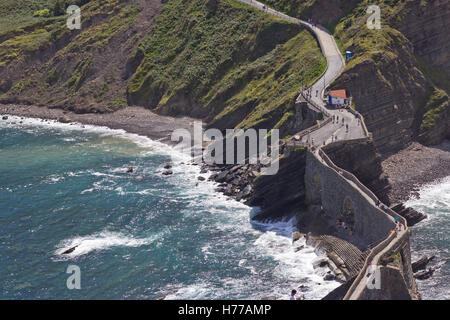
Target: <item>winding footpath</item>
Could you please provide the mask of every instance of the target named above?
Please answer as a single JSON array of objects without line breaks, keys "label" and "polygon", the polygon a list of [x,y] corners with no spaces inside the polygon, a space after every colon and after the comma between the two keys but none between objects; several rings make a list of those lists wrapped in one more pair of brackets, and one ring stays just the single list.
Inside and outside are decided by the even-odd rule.
[{"label": "winding footpath", "polygon": [[[325,115],[322,123],[297,134],[302,137],[307,136],[309,149],[317,159],[335,171],[344,178],[367,199],[369,205],[376,206],[375,203],[380,200],[352,174],[336,166],[323,151],[321,147],[334,142],[336,136],[338,141],[361,139],[366,139],[372,137],[365,125],[363,117],[355,111],[344,109],[339,110],[327,108],[323,98],[325,90],[343,71],[345,67],[345,61],[341,54],[334,38],[326,29],[320,26],[314,26],[307,22],[279,12],[255,0],[237,0],[265,12],[287,20],[299,23],[308,29],[317,37],[323,54],[327,61],[327,68],[322,76],[311,88],[312,95],[310,100],[302,92],[297,100],[305,100],[316,109],[320,110]],[[406,237],[408,232],[406,220],[390,209],[385,210],[378,208],[379,212],[388,216],[395,228],[395,219],[400,220],[404,226],[399,232],[389,235],[371,250],[362,269],[345,295],[344,300],[358,300],[366,288],[368,280],[369,265],[377,266],[380,259]],[[334,120],[338,117],[339,121]],[[348,132],[346,126],[348,124]]]}]

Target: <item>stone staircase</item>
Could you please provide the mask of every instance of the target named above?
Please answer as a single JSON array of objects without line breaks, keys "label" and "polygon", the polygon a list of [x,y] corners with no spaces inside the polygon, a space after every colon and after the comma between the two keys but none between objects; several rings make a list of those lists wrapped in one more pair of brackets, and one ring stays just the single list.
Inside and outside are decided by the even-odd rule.
[{"label": "stone staircase", "polygon": [[347,279],[355,277],[363,267],[368,253],[367,251],[363,252],[355,246],[347,241],[330,235],[322,235],[316,238],[317,248],[320,251],[324,252],[336,265],[344,274]]}]

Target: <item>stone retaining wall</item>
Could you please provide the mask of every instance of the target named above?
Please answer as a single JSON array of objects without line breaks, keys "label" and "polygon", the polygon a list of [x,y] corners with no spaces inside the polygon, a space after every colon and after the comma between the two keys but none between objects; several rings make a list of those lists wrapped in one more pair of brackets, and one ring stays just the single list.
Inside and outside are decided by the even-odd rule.
[{"label": "stone retaining wall", "polygon": [[[347,173],[349,177],[344,177],[343,172],[340,174],[337,169],[331,167],[324,162],[320,161],[314,153],[308,151],[305,174],[306,198],[307,203],[320,203],[327,216],[334,220],[339,219],[343,213],[344,207],[344,201],[350,201],[354,220],[353,230],[354,232],[354,242],[350,241],[359,248],[363,248],[374,242],[384,239],[389,235],[389,230],[393,229],[393,221],[377,207],[375,206],[374,201],[371,197],[363,193],[354,186],[358,183],[357,178],[353,182],[352,175]],[[321,186],[318,186],[318,179]]]}]

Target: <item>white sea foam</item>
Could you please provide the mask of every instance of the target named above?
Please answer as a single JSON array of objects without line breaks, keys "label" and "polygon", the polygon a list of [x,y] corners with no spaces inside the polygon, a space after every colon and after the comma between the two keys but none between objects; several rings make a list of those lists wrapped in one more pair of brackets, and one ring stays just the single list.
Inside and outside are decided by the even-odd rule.
[{"label": "white sea foam", "polygon": [[[276,261],[277,265],[273,271],[274,275],[280,279],[287,279],[293,285],[269,285],[267,292],[252,293],[248,298],[253,299],[258,299],[269,296],[274,296],[280,299],[287,297],[290,290],[300,283],[308,285],[310,289],[306,294],[308,299],[318,299],[339,285],[336,281],[323,282],[321,275],[313,269],[312,262],[317,256],[312,248],[305,245],[305,249],[298,251],[294,250],[302,243],[298,242],[293,246],[291,242],[291,234],[294,229],[295,219],[273,223],[254,223],[259,230],[254,229],[250,223],[250,218],[259,210],[247,206],[243,203],[231,200],[227,196],[215,192],[216,183],[208,181],[201,182],[197,180],[198,175],[208,178],[210,173],[200,175],[200,167],[187,164],[192,159],[187,155],[180,152],[175,148],[139,135],[127,133],[123,130],[116,130],[105,127],[77,124],[64,124],[54,121],[43,122],[38,119],[25,118],[21,121],[19,117],[11,116],[10,121],[14,122],[24,121],[20,126],[38,126],[59,129],[97,133],[103,136],[114,136],[127,139],[146,149],[145,154],[152,153],[170,155],[174,164],[172,170],[174,174],[166,177],[170,182],[179,187],[182,192],[176,194],[177,198],[187,202],[187,207],[183,214],[188,215],[195,214],[196,209],[207,209],[210,214],[219,217],[213,225],[202,225],[198,228],[213,228],[235,234],[235,241],[241,241],[242,237],[253,235],[257,239],[249,250],[257,256],[269,255]],[[99,233],[87,236],[70,238],[61,242],[55,253],[60,259],[70,259],[87,254],[95,250],[106,250],[112,247],[121,246],[135,247],[150,244],[159,237],[136,238],[119,233],[104,231]],[[167,298],[177,298],[196,299],[211,297],[212,289],[217,297],[224,296],[238,296],[246,288],[251,288],[254,277],[240,279],[221,279],[222,286],[217,286],[204,280],[189,286],[180,285],[177,292]],[[120,194],[125,194],[129,193],[107,179],[117,179],[116,173],[121,172],[124,168],[115,168],[108,171],[112,174],[93,171],[89,173],[104,178],[93,184],[92,188],[84,190],[82,194],[99,190],[114,190]],[[247,259],[241,259],[239,263],[241,267],[247,268],[257,279],[256,270]],[[204,246],[202,251],[207,256],[212,255],[210,246]],[[60,255],[65,251],[76,246],[75,251],[67,255]],[[142,190],[136,192],[144,195],[152,190]]]},{"label": "white sea foam", "polygon": [[432,210],[435,214],[428,215],[428,219],[422,222],[426,224],[433,223],[433,219],[438,219],[446,215],[450,215],[450,176],[443,179],[422,187],[419,191],[420,198],[417,199],[415,198],[408,200],[405,204],[406,207],[412,207],[422,212]]},{"label": "white sea foam", "polygon": [[450,257],[449,244],[450,240],[449,236],[450,200],[450,176],[423,187],[419,191],[420,199],[412,198],[404,204],[428,215],[428,218],[413,227],[413,232],[411,240],[412,256],[412,260],[415,261],[424,256],[430,256],[435,255],[436,257],[430,265],[435,271],[432,277],[424,281],[416,281],[423,299],[426,300],[446,300],[450,299],[449,290],[449,273],[447,265]]},{"label": "white sea foam", "polygon": [[189,161],[191,157],[177,150],[178,149],[163,143],[138,134],[129,133],[121,129],[112,129],[105,126],[87,125],[76,122],[67,124],[52,120],[43,121],[42,119],[21,117],[5,114],[9,117],[8,121],[0,121],[0,126],[13,126],[24,130],[38,128],[43,128],[56,129],[62,131],[69,131],[93,133],[99,134],[101,136],[106,137],[108,136],[126,139],[135,143],[136,145],[145,149],[144,155],[153,153],[158,154],[164,154],[172,157],[172,161],[176,162]]},{"label": "white sea foam", "polygon": [[[59,244],[55,254],[60,257],[73,258],[87,254],[93,251],[106,250],[113,247],[137,247],[150,244],[160,237],[162,235],[155,235],[144,238],[136,238],[122,234],[122,233],[106,231],[102,231],[102,232],[91,235],[71,238],[64,240]],[[76,247],[74,251],[66,255],[62,253],[73,247]]]}]

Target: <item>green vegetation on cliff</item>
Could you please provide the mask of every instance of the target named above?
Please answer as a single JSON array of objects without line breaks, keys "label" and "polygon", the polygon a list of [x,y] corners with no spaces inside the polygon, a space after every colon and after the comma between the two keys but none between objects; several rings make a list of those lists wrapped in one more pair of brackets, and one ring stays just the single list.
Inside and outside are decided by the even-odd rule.
[{"label": "green vegetation on cliff", "polygon": [[[59,106],[80,110],[107,110],[122,107],[125,96],[125,85],[120,73],[126,62],[126,54],[133,52],[127,48],[137,44],[139,39],[130,39],[127,35],[141,9],[134,5],[135,1],[111,0],[56,0],[52,1],[36,1],[33,6],[27,6],[25,1],[19,1],[17,12],[24,18],[16,24],[12,23],[6,28],[0,30],[0,72],[5,80],[0,83],[0,92],[2,100],[6,102],[21,102]],[[82,30],[69,30],[66,25],[67,14],[65,8],[73,4],[81,6]],[[1,6],[1,15],[10,20],[16,15],[14,11],[8,14],[7,9],[12,9],[12,2],[8,1]],[[110,63],[110,69],[104,67]],[[42,14],[49,11],[50,15]]]},{"label": "green vegetation on cliff", "polygon": [[[391,152],[407,145],[411,138],[419,135],[424,143],[437,143],[443,138],[450,135],[449,129],[450,107],[444,102],[437,107],[431,107],[430,102],[440,89],[445,90],[444,95],[450,92],[450,77],[447,72],[445,53],[442,47],[446,45],[446,32],[442,30],[442,24],[448,15],[444,12],[446,5],[442,1],[394,0],[380,0],[375,3],[370,0],[310,0],[306,1],[296,0],[262,0],[268,5],[293,16],[299,16],[304,19],[312,18],[329,29],[333,33],[342,52],[349,50],[353,52],[353,58],[349,61],[343,74],[332,84],[332,88],[346,88],[353,97],[354,107],[365,115],[369,129],[373,131],[376,144],[381,152]],[[368,6],[377,4],[381,11],[381,29],[369,30],[366,25],[370,15],[367,12]]]},{"label": "green vegetation on cliff", "polygon": [[141,43],[133,59],[142,61],[128,85],[129,100],[134,104],[140,104],[171,115],[187,114],[208,118],[212,124],[221,128],[230,127],[284,127],[294,112],[294,103],[302,76],[307,84],[315,81],[325,69],[326,63],[313,36],[299,25],[263,13],[255,9],[233,0],[210,1],[196,0],[174,0],[169,2],[165,9],[157,19],[151,34]]},{"label": "green vegetation on cliff", "polygon": [[[313,83],[325,69],[326,62],[314,37],[300,25],[267,14],[234,0],[172,0],[168,1],[106,0],[35,0],[31,6],[24,0],[15,2],[7,0],[0,5],[0,13],[6,25],[0,31],[0,74],[5,80],[0,81],[0,100],[7,103],[14,102],[41,104],[72,109],[78,112],[115,110],[130,104],[146,106],[162,114],[185,115],[203,118],[219,128],[250,127],[281,128],[283,135],[293,133],[295,109],[294,104],[302,78],[307,85]],[[82,8],[82,29],[72,31],[67,28],[65,8],[72,3]]]},{"label": "green vegetation on cliff", "polygon": [[[399,1],[385,0],[379,1],[381,12],[381,29],[369,30],[366,26],[368,15],[366,9],[373,3],[368,0],[362,0],[350,14],[342,18],[336,26],[334,32],[345,50],[351,50],[354,54],[354,58],[347,63],[346,70],[348,74],[360,74],[363,66],[374,66],[376,77],[384,87],[392,91],[392,100],[404,104],[402,113],[409,112],[410,105],[414,106],[413,113],[409,116],[415,118],[410,128],[414,136],[418,134],[421,141],[427,143],[439,143],[441,139],[450,135],[448,131],[448,118],[450,114],[450,106],[448,102],[448,97],[444,90],[448,92],[449,84],[449,78],[445,71],[431,65],[414,52],[413,44],[401,30],[409,28],[405,25],[405,18],[422,14],[424,1],[419,4],[410,0]],[[399,114],[399,119],[406,118],[406,115]],[[410,98],[409,106],[403,101]]]},{"label": "green vegetation on cliff", "polygon": [[449,115],[450,103],[448,95],[442,90],[436,89],[431,96],[425,107],[425,112],[422,123],[420,129],[420,139],[425,142],[432,143],[439,143],[439,138],[435,136],[435,132],[444,132],[450,130],[442,120],[447,118],[448,120]]}]

